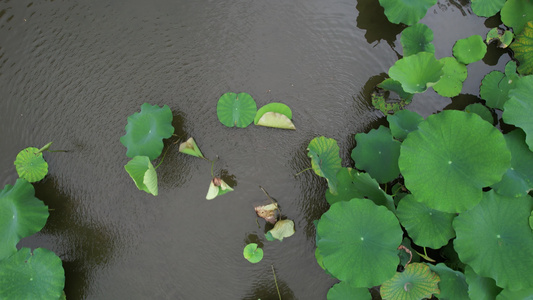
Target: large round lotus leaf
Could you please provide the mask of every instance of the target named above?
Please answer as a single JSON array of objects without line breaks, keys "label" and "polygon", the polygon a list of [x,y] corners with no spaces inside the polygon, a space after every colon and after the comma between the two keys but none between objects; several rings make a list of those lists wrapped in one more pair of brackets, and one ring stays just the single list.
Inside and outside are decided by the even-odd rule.
[{"label": "large round lotus leaf", "polygon": [[482,277],[475,273],[471,267],[467,265],[464,272],[467,284],[468,284],[468,293],[471,299],[495,299],[497,295],[501,292],[502,288],[498,287],[495,282],[492,278]]},{"label": "large round lotus leaf", "polygon": [[393,79],[400,82],[404,91],[408,93],[420,93],[426,91],[428,87],[435,85],[439,81],[443,74],[443,64],[436,59],[433,53],[423,52],[418,53],[398,60],[389,70],[389,76]]},{"label": "large round lotus leaf", "polygon": [[525,289],[517,291],[512,291],[508,289],[504,289],[501,293],[496,296],[496,300],[532,300],[533,298],[533,288],[527,288],[529,289]]},{"label": "large round lotus leaf", "polygon": [[263,250],[260,248],[258,248],[258,244],[254,243],[251,243],[246,245],[243,251],[243,255],[249,262],[253,263],[257,263],[261,261],[263,257]]},{"label": "large round lotus leaf", "polygon": [[453,47],[453,54],[457,59],[457,61],[463,64],[469,64],[481,60],[485,55],[487,51],[487,47],[480,35],[473,35],[467,38],[458,40]]},{"label": "large round lotus leaf", "polygon": [[1,239],[0,246],[0,261],[16,252],[16,244],[23,238],[34,234],[43,228],[49,215],[47,206],[41,201],[35,197],[35,191],[33,186],[24,179],[18,179],[14,186],[7,185],[0,192],[0,235]]},{"label": "large round lotus leaf", "polygon": [[401,224],[406,230],[414,243],[420,246],[436,249],[446,245],[451,238],[456,237],[452,225],[453,220],[456,214],[442,212],[434,209],[429,208],[424,204],[417,201],[411,193],[400,200],[397,209],[396,214],[399,219]]},{"label": "large round lotus leaf", "polygon": [[512,27],[515,34],[521,33],[526,23],[533,20],[533,4],[531,1],[517,0],[508,0],[502,8],[501,11],[501,19],[504,24],[509,27]]},{"label": "large round lotus leaf", "polygon": [[230,92],[222,95],[217,104],[217,115],[220,122],[227,127],[235,127],[244,128],[250,125],[256,115],[257,111],[256,101],[247,93],[240,93],[238,94]]},{"label": "large round lotus leaf", "polygon": [[334,286],[330,288],[327,294],[327,300],[343,300],[350,299],[367,300],[371,300],[372,298],[367,288],[359,288],[353,287],[347,282],[343,281],[334,285]]},{"label": "large round lotus leaf", "polygon": [[385,207],[377,205],[370,200],[356,198],[349,201],[343,201],[333,204],[327,212],[323,214],[317,225],[317,233],[320,238],[317,243],[317,247],[322,255],[325,268],[334,276],[339,279],[347,282],[354,287],[372,287],[380,284],[394,276],[399,260],[397,249],[402,240],[402,230],[395,215]]},{"label": "large round lotus leaf", "polygon": [[480,90],[480,95],[482,99],[486,100],[486,104],[488,107],[495,108],[502,110],[506,101],[509,99],[509,91],[515,87],[519,79],[518,75],[516,73],[516,62],[510,60],[505,67],[506,71],[505,74],[498,71],[493,71],[489,73],[483,78]]},{"label": "large round lotus leaf", "polygon": [[29,147],[24,149],[17,154],[14,164],[16,167],[17,172],[20,178],[22,178],[30,182],[35,182],[43,179],[47,175],[48,171],[48,163],[44,160],[42,152],[39,152],[39,149],[33,147]]},{"label": "large round lotus leaf", "polygon": [[257,124],[260,119],[264,114],[268,112],[272,112],[279,113],[285,115],[288,119],[292,119],[292,112],[290,108],[290,107],[285,104],[276,102],[274,102],[265,105],[258,110],[255,116],[254,120],[254,124]]},{"label": "large round lotus leaf", "polygon": [[466,282],[465,275],[459,271],[455,271],[451,269],[443,263],[440,263],[436,265],[428,265],[433,272],[437,273],[440,278],[439,286],[440,292],[437,299],[444,300],[470,300],[468,293],[468,286]]},{"label": "large round lotus leaf", "polygon": [[529,191],[533,189],[533,154],[525,143],[525,135],[522,130],[517,129],[504,135],[509,149],[512,155],[511,162],[511,166],[504,175],[501,181],[491,187],[498,193],[502,195],[514,197],[521,197],[527,195]]},{"label": "large round lotus leaf", "polygon": [[514,42],[510,46],[513,51],[515,59],[519,61],[518,72],[523,75],[528,75],[533,74],[533,22],[528,22],[525,26],[523,32],[517,36]]},{"label": "large round lotus leaf", "polygon": [[474,103],[465,107],[464,112],[477,114],[479,116],[484,120],[492,124],[494,124],[494,118],[491,112],[487,107],[480,103]]},{"label": "large round lotus leaf", "polygon": [[383,126],[379,126],[378,130],[374,129],[367,133],[359,133],[354,136],[357,142],[357,146],[352,151],[351,156],[354,161],[357,168],[367,171],[371,176],[381,183],[385,183],[391,181],[399,176],[398,158],[400,153],[401,142],[393,139],[390,129]]},{"label": "large round lotus leaf", "polygon": [[416,23],[424,17],[426,13],[429,8],[437,3],[437,0],[419,0],[415,1],[407,0],[379,0],[380,5],[384,8],[384,12],[390,22],[396,24],[403,23],[407,25],[412,25]]},{"label": "large round lotus leaf", "polygon": [[408,133],[417,129],[420,122],[425,119],[417,113],[413,111],[407,110],[401,110],[392,115],[388,115],[387,118],[391,132],[392,136],[397,139],[402,140],[406,138]]},{"label": "large round lotus leaf", "polygon": [[29,248],[22,248],[12,256],[0,261],[0,299],[59,299],[63,292],[65,277],[61,259],[51,251],[43,248],[36,248],[32,254]]},{"label": "large round lotus leaf", "polygon": [[443,75],[441,79],[432,88],[439,94],[444,97],[454,97],[460,94],[463,86],[463,82],[467,77],[467,69],[465,65],[458,62],[455,58],[451,57],[445,57],[439,60],[444,64],[443,69]]},{"label": "large round lotus leaf", "polygon": [[399,299],[404,300],[417,300],[426,298],[430,298],[434,294],[438,294],[439,292],[438,284],[440,280],[439,276],[435,273],[431,271],[427,265],[420,263],[413,263],[406,266],[403,272],[398,272],[390,279],[382,284],[380,291],[382,299],[387,300],[395,300]]},{"label": "large round lotus leaf", "polygon": [[483,17],[489,17],[493,16],[499,12],[502,8],[506,1],[507,0],[472,0],[471,3],[471,7],[473,12],[477,15]]},{"label": "large round lotus leaf", "polygon": [[505,197],[490,191],[485,193],[481,202],[475,207],[463,213],[456,217],[453,224],[456,234],[454,245],[461,261],[471,266],[480,276],[493,278],[499,287],[517,290],[533,287],[533,256],[530,251],[533,247],[533,233],[528,223],[528,219],[533,208],[533,199],[528,196],[520,198]]},{"label": "large round lotus leaf", "polygon": [[433,41],[433,32],[426,24],[418,23],[405,29],[402,32],[400,40],[403,48],[403,53],[404,57],[412,55],[421,52],[428,52],[433,53],[435,52],[435,48],[433,44],[430,43]]},{"label": "large round lotus leaf", "polygon": [[518,81],[515,88],[509,91],[510,98],[504,105],[503,119],[506,123],[514,125],[521,128],[526,134],[526,142],[532,152],[533,150],[533,118],[531,118],[531,113],[533,110],[533,91],[533,75],[529,75],[521,78]]},{"label": "large round lotus leaf", "polygon": [[273,127],[275,128],[295,130],[296,129],[294,125],[290,119],[285,115],[280,113],[274,112],[267,112],[266,111],[256,124],[259,126]]},{"label": "large round lotus leaf", "polygon": [[161,108],[156,105],[153,106],[145,102],[141,107],[141,112],[136,112],[132,115],[128,117],[128,123],[125,128],[127,134],[120,138],[121,143],[128,148],[126,155],[131,158],[138,156],[148,156],[152,161],[161,154],[163,147],[163,139],[172,136],[174,129],[172,125],[172,121],[173,117],[170,109],[166,104]]},{"label": "large round lotus leaf", "polygon": [[158,196],[158,191],[157,174],[150,160],[147,156],[136,156],[125,165],[125,169],[134,181],[139,190],[142,190],[155,196]]},{"label": "large round lotus leaf", "polygon": [[450,213],[461,212],[473,207],[481,200],[483,187],[487,187],[501,180],[502,176],[510,166],[511,155],[507,147],[502,133],[477,115],[459,111],[447,110],[430,116],[424,121],[419,124],[419,129],[410,133],[402,144],[399,160],[399,166],[405,180],[405,185],[415,196],[419,201],[423,201],[428,207]]},{"label": "large round lotus leaf", "polygon": [[317,175],[326,178],[331,193],[337,194],[337,180],[336,175],[341,167],[341,159],[339,155],[340,149],[335,139],[327,138],[322,136],[312,139],[307,148],[308,152],[307,156],[311,158],[312,167]]}]

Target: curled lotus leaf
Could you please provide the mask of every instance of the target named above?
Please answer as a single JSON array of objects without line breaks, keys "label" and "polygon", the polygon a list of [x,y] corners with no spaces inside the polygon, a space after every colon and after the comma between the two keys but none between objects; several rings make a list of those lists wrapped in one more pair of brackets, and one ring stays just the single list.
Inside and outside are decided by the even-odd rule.
[{"label": "curled lotus leaf", "polygon": [[233,127],[244,128],[251,124],[257,112],[257,106],[255,101],[248,93],[240,93],[238,94],[230,92],[222,95],[217,104],[217,115],[220,122],[227,127]]},{"label": "curled lotus leaf", "polygon": [[42,151],[34,147],[28,147],[19,152],[16,157],[14,164],[16,166],[16,170],[20,178],[22,178],[30,182],[36,182],[41,180],[47,175],[48,171],[48,163],[44,160]]},{"label": "curled lotus leaf", "polygon": [[367,288],[357,288],[352,286],[347,282],[343,281],[336,284],[328,290],[327,296],[327,300],[342,300],[349,299],[368,300],[372,299],[370,292]]},{"label": "curled lotus leaf", "polygon": [[471,7],[473,12],[477,15],[481,17],[490,17],[496,15],[502,8],[506,1],[507,0],[472,0],[471,3]]},{"label": "curled lotus leaf", "polygon": [[438,294],[439,290],[438,286],[440,279],[438,275],[430,270],[428,266],[422,263],[414,263],[406,265],[403,272],[398,272],[390,279],[384,282],[381,286],[380,293],[383,300],[393,300],[397,299],[408,300],[417,300],[426,298],[430,298],[434,294]]},{"label": "curled lotus leaf", "polygon": [[379,0],[380,5],[384,8],[384,12],[390,22],[397,24],[403,23],[407,25],[412,25],[416,23],[424,17],[430,7],[436,4],[438,0],[420,0],[416,1],[404,0]]},{"label": "curled lotus leaf", "polygon": [[258,120],[257,125],[262,126],[277,128],[284,129],[296,130],[295,126],[294,125],[290,119],[285,115],[280,113],[274,112],[265,112],[262,117]]},{"label": "curled lotus leaf", "polygon": [[180,144],[179,148],[179,152],[191,155],[197,157],[201,158],[205,158],[196,143],[193,137],[190,137],[187,141]]},{"label": "curled lotus leaf", "polygon": [[258,217],[265,219],[268,223],[274,224],[278,221],[277,214],[278,210],[279,212],[278,204],[276,203],[270,203],[272,204],[258,206],[254,207],[256,213]]},{"label": "curled lotus leaf", "polygon": [[443,75],[441,79],[432,88],[440,95],[444,97],[454,97],[460,94],[462,89],[464,80],[467,78],[467,69],[465,65],[459,62],[453,57],[445,57],[439,60],[439,61],[443,63]]},{"label": "curled lotus leaf", "polygon": [[147,156],[136,156],[125,165],[125,169],[130,176],[134,181],[139,190],[142,190],[155,196],[159,195],[158,194],[158,185],[157,174],[155,169]]},{"label": "curled lotus leaf", "polygon": [[418,129],[418,124],[424,120],[424,118],[416,112],[408,110],[401,110],[392,115],[387,116],[387,120],[393,137],[399,140],[404,140],[410,132]]},{"label": "curled lotus leaf", "polygon": [[508,48],[514,38],[514,34],[511,31],[505,30],[496,27],[494,28],[493,28],[487,33],[486,44],[489,44],[495,41],[497,41],[498,45],[498,47],[503,48]]},{"label": "curled lotus leaf", "polygon": [[502,288],[498,287],[494,279],[480,276],[469,266],[467,265],[464,272],[466,281],[468,285],[468,292],[470,299],[495,299],[498,294],[502,291]]},{"label": "curled lotus leaf", "polygon": [[526,24],[522,33],[516,36],[515,40],[510,46],[513,51],[515,59],[520,63],[517,70],[520,74],[524,75],[528,75],[533,74],[533,21],[526,23]]},{"label": "curled lotus leaf", "polygon": [[485,100],[488,107],[495,108],[502,110],[506,101],[510,98],[509,91],[515,87],[520,78],[516,72],[517,67],[515,61],[509,61],[505,67],[505,73],[497,71],[493,71],[489,73],[483,78],[480,89],[480,97]]},{"label": "curled lotus leaf", "polygon": [[286,219],[287,220],[281,220],[276,222],[273,228],[267,232],[267,236],[271,237],[272,238],[268,240],[278,239],[277,240],[281,241],[285,238],[292,236],[295,232],[294,225],[294,221]]},{"label": "curled lotus leaf", "polygon": [[487,47],[483,39],[480,35],[473,35],[467,38],[458,40],[453,47],[453,55],[457,60],[459,62],[466,65],[480,60],[484,57],[487,51]]},{"label": "curled lotus leaf", "polygon": [[436,84],[441,78],[443,74],[443,63],[438,61],[435,57],[433,53],[423,52],[419,52],[419,53],[405,57],[397,61],[389,70],[389,76],[393,79],[401,83],[403,90],[408,93],[421,93],[425,91],[430,87]]},{"label": "curled lotus leaf", "polygon": [[232,188],[225,182],[220,178],[219,177],[215,177],[211,180],[210,184],[206,198],[207,200],[211,200],[218,196],[220,196],[232,191],[233,191],[233,188]]},{"label": "curled lotus leaf", "polygon": [[340,149],[335,139],[327,138],[322,136],[312,139],[307,148],[308,152],[307,156],[311,158],[312,168],[317,175],[323,177],[327,180],[329,188],[331,193],[337,194],[337,173],[341,168],[341,159],[339,155]]},{"label": "curled lotus leaf", "polygon": [[433,31],[426,25],[422,23],[418,23],[403,30],[401,36],[400,41],[402,45],[403,49],[403,56],[409,56],[421,52],[428,52],[433,53],[435,52],[435,48],[433,44],[430,43],[433,41]]},{"label": "curled lotus leaf", "polygon": [[494,124],[494,118],[491,112],[487,107],[480,103],[474,103],[465,107],[465,112],[477,114],[479,116],[484,120],[490,123],[490,124]]},{"label": "curled lotus leaf", "polygon": [[468,285],[466,282],[465,275],[461,272],[453,270],[447,266],[443,263],[440,263],[436,265],[429,265],[431,271],[437,273],[440,278],[439,286],[440,292],[437,298],[444,300],[470,300],[468,293]]},{"label": "curled lotus leaf", "polygon": [[292,119],[292,112],[290,108],[290,107],[283,103],[275,102],[273,102],[265,105],[258,110],[255,116],[254,120],[254,124],[258,124],[259,121],[264,114],[268,112],[273,112],[285,115],[288,119]]},{"label": "curled lotus leaf", "polygon": [[514,89],[510,90],[509,93],[510,99],[505,103],[502,117],[505,122],[521,128],[526,134],[526,142],[532,152],[533,150],[533,120],[530,113],[533,109],[533,98],[530,96],[533,95],[533,75],[529,75],[519,79]]},{"label": "curled lotus leaf", "polygon": [[520,34],[523,30],[526,25],[525,24],[533,19],[533,4],[531,1],[515,0],[507,0],[501,10],[501,19],[504,24],[509,27],[512,27],[515,34]]},{"label": "curled lotus leaf", "polygon": [[251,243],[246,245],[243,251],[243,255],[249,262],[253,263],[257,263],[261,261],[263,257],[263,250],[257,246],[259,245],[255,243]]}]

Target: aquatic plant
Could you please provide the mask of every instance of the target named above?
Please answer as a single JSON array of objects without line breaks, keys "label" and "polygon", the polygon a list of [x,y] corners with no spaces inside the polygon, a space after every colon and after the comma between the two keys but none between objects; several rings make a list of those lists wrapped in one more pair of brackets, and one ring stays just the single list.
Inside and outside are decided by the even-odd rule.
[{"label": "aquatic plant", "polygon": [[533,5],[530,1],[514,0],[507,0],[503,7],[501,9],[501,19],[504,24],[509,27],[512,27],[515,34],[520,34],[524,27],[527,22],[533,20]]},{"label": "aquatic plant", "polygon": [[390,300],[399,299],[410,300],[417,300],[426,298],[430,298],[434,294],[439,294],[440,292],[438,285],[441,280],[439,276],[430,270],[428,265],[421,263],[413,263],[406,266],[403,272],[398,272],[390,279],[383,283],[380,289],[380,294],[383,300]]},{"label": "aquatic plant", "polygon": [[473,35],[467,38],[458,40],[453,47],[453,55],[457,60],[459,62],[466,65],[480,60],[484,57],[487,51],[487,47],[483,39],[480,35]]},{"label": "aquatic plant", "polygon": [[324,137],[315,137],[309,144],[307,149],[308,151],[308,155],[311,159],[312,168],[316,174],[326,179],[329,187],[332,194],[337,194],[337,187],[336,189],[337,182],[336,174],[341,169],[341,160],[339,154],[339,147],[336,140]]},{"label": "aquatic plant", "polygon": [[487,45],[490,44],[495,41],[497,42],[499,48],[506,48],[510,45],[514,38],[514,34],[510,31],[509,30],[505,30],[495,27],[490,30],[487,34],[486,40],[485,41]]},{"label": "aquatic plant", "polygon": [[510,99],[505,102],[502,118],[506,123],[514,125],[522,129],[526,135],[526,142],[532,152],[533,150],[533,121],[531,117],[531,111],[533,111],[533,98],[531,98],[533,91],[533,75],[528,75],[519,79],[514,88],[509,91],[509,95]]},{"label": "aquatic plant", "polygon": [[200,158],[205,159],[204,155],[202,153],[196,143],[193,137],[190,137],[187,141],[180,144],[179,148],[179,152],[194,156]]},{"label": "aquatic plant", "polygon": [[430,87],[434,85],[439,81],[443,74],[442,67],[443,69],[443,63],[438,61],[435,57],[433,53],[425,52],[421,52],[405,57],[399,60],[390,68],[388,73],[391,78],[401,83],[403,90],[408,93],[421,93],[425,91]]},{"label": "aquatic plant", "polygon": [[442,72],[443,70],[443,75],[439,81],[434,85],[433,84],[433,89],[440,95],[446,97],[454,97],[460,94],[463,86],[463,83],[467,77],[467,67],[462,63],[458,62],[456,58],[452,57],[444,57],[439,60],[443,65]]},{"label": "aquatic plant", "polygon": [[249,262],[253,263],[257,263],[261,261],[263,257],[263,250],[257,246],[259,245],[255,243],[250,243],[245,246],[245,247],[243,251],[243,255]]},{"label": "aquatic plant", "polygon": [[136,156],[125,165],[125,169],[134,181],[139,190],[142,190],[155,196],[159,195],[158,194],[158,185],[157,174],[155,169],[150,161],[149,157],[145,156]]},{"label": "aquatic plant", "polygon": [[251,124],[257,112],[257,106],[255,101],[248,93],[241,93],[237,94],[232,92],[229,92],[222,95],[219,99],[217,105],[217,115],[220,122],[227,127],[235,127],[244,128]]},{"label": "aquatic plant", "polygon": [[389,21],[396,24],[403,23],[407,25],[411,25],[416,23],[425,16],[426,13],[429,8],[430,7],[437,3],[437,0],[421,0],[417,1],[401,0],[379,0],[380,5],[384,8],[384,12],[387,17]]},{"label": "aquatic plant", "polygon": [[424,52],[435,53],[435,48],[432,42],[434,37],[433,32],[427,25],[421,23],[417,23],[403,30],[401,36],[400,41],[403,49],[403,53],[404,57],[412,55],[420,52]]},{"label": "aquatic plant", "polygon": [[472,10],[476,15],[484,17],[490,17],[495,15],[501,10],[504,5],[506,1],[507,0],[472,0],[471,2],[471,6]]},{"label": "aquatic plant", "polygon": [[292,236],[295,232],[294,225],[294,221],[286,219],[287,220],[280,220],[275,223],[274,227],[265,234],[265,238],[270,241],[279,240],[279,241],[283,241],[283,239]]},{"label": "aquatic plant", "polygon": [[294,125],[291,120],[292,118],[292,111],[286,104],[274,102],[266,105],[262,107],[258,110],[254,119],[254,123],[255,125],[294,130],[296,129]]},{"label": "aquatic plant", "polygon": [[519,79],[519,75],[516,73],[517,69],[516,62],[510,60],[505,67],[505,73],[498,71],[493,71],[485,75],[481,83],[480,92],[480,97],[485,100],[488,107],[495,108],[502,110],[506,101],[510,98],[509,91],[515,87]]},{"label": "aquatic plant", "polygon": [[531,22],[526,23],[524,29],[521,34],[517,35],[515,41],[511,45],[511,49],[513,50],[515,59],[521,64],[518,67],[518,72],[523,75],[528,75],[533,74],[533,21],[529,21]]},{"label": "aquatic plant", "polygon": [[327,294],[327,300],[341,300],[350,299],[367,300],[371,300],[371,295],[368,290],[369,289],[363,288],[357,288],[352,286],[347,282],[343,281],[336,284],[330,288]]},{"label": "aquatic plant", "polygon": [[220,196],[232,191],[233,191],[233,188],[231,187],[219,177],[213,177],[213,179],[211,180],[206,198],[207,200],[211,200],[218,196]]}]

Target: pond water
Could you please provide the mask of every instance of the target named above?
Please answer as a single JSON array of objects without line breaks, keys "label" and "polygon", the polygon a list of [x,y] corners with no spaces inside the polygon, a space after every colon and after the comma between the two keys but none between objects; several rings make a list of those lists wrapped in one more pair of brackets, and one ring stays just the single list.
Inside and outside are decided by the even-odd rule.
[{"label": "pond water", "polygon": [[[17,177],[13,162],[20,149],[54,142],[52,149],[63,149],[69,152],[45,153],[50,175],[35,185],[36,193],[52,210],[47,225],[41,232],[22,241],[18,246],[50,248],[64,260],[67,299],[278,299],[271,266],[275,268],[282,299],[325,299],[327,291],[335,282],[316,264],[313,222],[326,210],[325,181],[308,171],[297,177],[293,175],[311,165],[305,149],[312,138],[322,135],[339,140],[344,166],[354,165],[349,155],[355,143],[353,136],[384,123],[383,115],[372,107],[368,95],[402,53],[398,35],[404,27],[388,23],[377,0],[295,0],[197,1],[178,0],[52,1],[0,0],[0,90],[3,108],[0,112],[0,185],[13,184]],[[138,110],[143,102],[171,107],[176,133],[183,139],[193,136],[207,158],[220,157],[213,170],[234,187],[235,191],[208,202],[205,198],[210,180],[210,163],[177,152],[176,138],[166,142],[169,152],[159,170],[159,197],[139,191],[123,168],[128,161],[125,147],[120,143],[127,117]],[[221,94],[232,91],[251,93],[259,107],[271,102],[283,102],[292,108],[296,132],[253,126],[244,129],[226,128],[217,119],[216,104]],[[475,34],[486,35],[490,21],[472,14],[467,1],[439,1],[421,22],[433,28],[437,58],[450,56],[454,41]],[[472,64],[461,96],[454,99],[442,98],[432,91],[416,96],[410,108],[426,116],[449,105],[462,107],[476,99],[482,76],[492,70],[501,70],[509,57],[491,47],[486,60]],[[266,242],[264,220],[257,225],[253,205],[269,203],[259,186],[263,187],[279,202],[284,216],[295,221],[296,234],[282,242]],[[241,254],[247,242],[260,242],[266,255],[259,264],[250,264]]]}]

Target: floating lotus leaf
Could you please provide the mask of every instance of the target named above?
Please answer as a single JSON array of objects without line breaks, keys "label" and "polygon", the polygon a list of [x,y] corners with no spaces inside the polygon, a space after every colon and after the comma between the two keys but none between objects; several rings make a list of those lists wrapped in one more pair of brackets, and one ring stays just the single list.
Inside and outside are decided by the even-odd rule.
[{"label": "floating lotus leaf", "polygon": [[523,75],[528,75],[533,74],[533,22],[527,22],[522,33],[517,35],[515,41],[511,44],[511,48],[514,54],[514,58],[519,61],[518,72]]},{"label": "floating lotus leaf", "polygon": [[260,248],[258,248],[258,244],[254,243],[251,243],[246,245],[243,251],[243,255],[249,262],[253,263],[257,263],[261,261],[263,257],[263,250]]},{"label": "floating lotus leaf", "polygon": [[272,204],[258,206],[254,207],[256,213],[258,217],[260,217],[264,219],[268,222],[272,224],[274,224],[278,221],[277,214],[278,210],[279,212],[278,204],[276,203],[270,203]]},{"label": "floating lotus leaf", "polygon": [[403,30],[401,36],[400,40],[403,48],[403,53],[404,57],[409,56],[415,54],[419,52],[426,52],[435,53],[435,48],[433,44],[430,43],[433,41],[433,31],[426,25],[422,23],[417,23]]},{"label": "floating lotus leaf", "polygon": [[488,44],[492,43],[493,41],[497,41],[498,45],[498,47],[503,48],[508,48],[514,38],[514,34],[510,31],[505,30],[505,31],[498,28],[492,28],[488,33],[485,41],[487,45]]},{"label": "floating lotus leaf", "polygon": [[439,292],[438,284],[440,280],[439,276],[436,273],[432,272],[428,266],[422,263],[413,263],[406,266],[403,272],[398,272],[390,279],[383,283],[380,289],[380,293],[383,300],[417,300],[425,298],[430,298],[434,294],[438,294]]},{"label": "floating lotus leaf", "polygon": [[533,298],[533,288],[527,288],[529,289],[525,289],[517,291],[512,291],[508,289],[504,289],[501,293],[496,296],[496,300],[532,300]]},{"label": "floating lotus leaf", "polygon": [[51,251],[43,248],[36,248],[32,254],[29,248],[22,248],[12,256],[0,261],[0,299],[59,299],[63,292],[65,277],[61,259]]},{"label": "floating lotus leaf", "polygon": [[413,94],[405,92],[402,87],[401,83],[391,78],[388,78],[384,80],[384,81],[377,85],[379,88],[396,93],[400,98],[403,104],[402,107],[407,104],[411,102],[413,95]]},{"label": "floating lotus leaf", "polygon": [[408,93],[420,93],[426,91],[428,87],[435,85],[439,81],[443,74],[443,64],[436,59],[433,53],[423,52],[418,53],[398,60],[389,70],[389,76],[393,79],[401,83],[403,90]]},{"label": "floating lotus leaf", "polygon": [[317,175],[326,178],[331,193],[337,194],[337,180],[336,175],[341,167],[341,159],[339,155],[340,148],[339,147],[336,140],[321,136],[313,139],[309,144],[307,148],[308,152],[307,156],[311,158],[312,167]]},{"label": "floating lotus leaf", "polygon": [[532,152],[533,150],[533,118],[531,118],[531,113],[533,110],[533,98],[530,96],[533,95],[533,75],[531,75],[520,78],[516,84],[515,88],[509,91],[510,98],[504,105],[503,119],[506,123],[514,125],[521,128],[526,134],[526,142]]},{"label": "floating lotus leaf", "polygon": [[379,0],[380,5],[384,8],[384,12],[390,22],[397,24],[403,23],[407,25],[412,25],[416,23],[424,17],[426,13],[429,8],[437,3],[437,0],[419,0],[415,1],[405,0]]},{"label": "floating lotus leaf", "polygon": [[257,125],[262,126],[278,128],[283,129],[287,129],[294,130],[296,129],[294,125],[290,119],[285,115],[280,113],[274,112],[266,112],[262,116],[257,123]]},{"label": "floating lotus leaf", "polygon": [[475,273],[473,269],[470,266],[466,266],[465,271],[465,275],[466,281],[468,285],[468,292],[470,299],[495,299],[497,295],[501,292],[502,288],[498,287],[495,282],[492,278],[482,277]]},{"label": "floating lotus leaf", "polygon": [[395,114],[387,116],[387,120],[393,137],[399,140],[403,140],[406,138],[408,133],[417,129],[420,122],[425,119],[417,113],[413,111],[407,110],[403,110],[395,113]]},{"label": "floating lotus leaf", "polygon": [[39,149],[33,147],[29,147],[24,149],[17,154],[14,164],[16,167],[17,172],[20,178],[22,178],[30,182],[36,182],[41,180],[47,175],[48,171],[48,163],[44,160],[42,152],[39,151]]},{"label": "floating lotus leaf", "polygon": [[405,185],[415,196],[419,200],[424,202],[428,207],[450,213],[461,212],[473,207],[481,200],[483,187],[487,187],[501,180],[502,176],[510,166],[511,155],[507,147],[502,133],[490,124],[474,114],[459,111],[447,110],[430,116],[419,124],[419,129],[410,133],[402,144],[399,160],[399,166],[405,180]]},{"label": "floating lotus leaf", "polygon": [[330,288],[327,294],[327,300],[343,300],[350,299],[367,300],[371,300],[372,298],[367,288],[359,288],[353,287],[348,283],[343,281],[336,284]]},{"label": "floating lotus leaf", "polygon": [[512,155],[511,162],[511,166],[504,175],[501,181],[491,187],[498,193],[502,195],[514,197],[521,197],[527,195],[529,191],[533,189],[533,154],[525,143],[525,135],[522,130],[517,129],[504,135],[509,149]]},{"label": "floating lotus leaf", "polygon": [[501,19],[504,24],[509,27],[512,27],[515,34],[521,33],[526,23],[533,20],[533,3],[529,1],[519,0],[508,0],[502,8],[501,11]]},{"label": "floating lotus leaf", "polygon": [[468,285],[466,282],[465,275],[461,272],[452,270],[447,266],[443,263],[440,263],[436,265],[429,265],[431,271],[437,273],[440,278],[439,286],[440,292],[437,299],[444,300],[470,300],[468,293]]},{"label": "floating lotus leaf", "polygon": [[532,210],[531,216],[529,218],[529,224],[532,230],[533,230],[533,212]]},{"label": "floating lotus leaf", "polygon": [[0,192],[0,235],[1,239],[0,248],[0,261],[16,252],[16,244],[23,238],[32,235],[43,228],[49,215],[47,206],[41,201],[35,197],[35,191],[33,186],[24,179],[18,179],[13,187],[8,184]]},{"label": "floating lotus leaf", "polygon": [[254,120],[254,124],[256,124],[257,125],[260,119],[264,114],[268,112],[272,112],[279,113],[285,115],[288,119],[292,119],[292,112],[290,108],[290,107],[285,104],[276,102],[274,102],[265,105],[258,110],[255,116]]},{"label": "floating lotus leaf", "polygon": [[220,178],[216,177],[211,180],[207,195],[206,196],[206,200],[211,200],[218,196],[220,196],[232,191],[233,191],[233,188],[232,188],[225,182]]},{"label": "floating lotus leaf", "polygon": [[451,57],[445,57],[439,60],[439,61],[443,63],[443,75],[441,79],[432,88],[439,94],[444,97],[454,97],[460,94],[463,86],[463,82],[467,77],[467,69],[465,65],[458,62],[455,58]]},{"label": "floating lotus leaf", "polygon": [[395,215],[385,207],[377,205],[370,200],[356,198],[348,201],[341,201],[331,205],[330,209],[322,215],[317,226],[317,234],[320,238],[317,242],[317,247],[323,258],[323,264],[330,273],[337,278],[348,283],[354,287],[372,287],[380,284],[394,276],[399,260],[397,249],[402,240],[402,230]]},{"label": "floating lotus leaf", "polygon": [[171,137],[174,131],[172,124],[173,115],[170,109],[166,104],[161,108],[156,105],[153,106],[145,102],[141,107],[141,112],[136,112],[128,117],[128,123],[125,128],[127,134],[120,138],[121,143],[128,148],[126,155],[131,158],[138,156],[147,156],[150,160],[154,160],[161,154],[163,147],[163,139]]},{"label": "floating lotus leaf", "polygon": [[509,99],[509,91],[515,87],[519,79],[518,75],[516,73],[516,62],[512,61],[509,61],[506,66],[506,70],[505,74],[498,71],[493,71],[489,73],[483,78],[480,90],[480,95],[482,99],[486,100],[486,104],[488,107],[495,108],[502,110],[506,101]]},{"label": "floating lotus leaf", "polygon": [[506,0],[472,0],[471,3],[471,7],[473,12],[477,15],[483,17],[490,17],[496,15],[502,8]]},{"label": "floating lotus leaf", "polygon": [[399,219],[401,224],[406,230],[414,243],[420,246],[436,249],[446,245],[451,238],[455,237],[455,233],[453,229],[452,224],[455,214],[442,212],[434,209],[428,208],[425,204],[418,202],[411,193],[400,200],[397,209],[396,214]]},{"label": "floating lotus leaf", "polygon": [[465,112],[477,114],[479,116],[484,120],[492,124],[494,124],[494,118],[492,114],[488,108],[482,104],[480,103],[474,103],[465,107]]},{"label": "floating lotus leaf", "polygon": [[134,181],[139,190],[142,190],[155,196],[159,195],[158,194],[158,187],[157,174],[150,160],[147,156],[136,156],[125,165],[125,169]]},{"label": "floating lotus leaf", "polygon": [[352,150],[351,157],[355,161],[355,165],[358,169],[362,169],[366,171],[380,183],[385,183],[391,181],[399,176],[398,158],[400,153],[401,142],[393,139],[390,129],[383,126],[379,126],[378,130],[374,129],[367,133],[359,133],[354,136],[357,142],[357,146]]},{"label": "floating lotus leaf", "polygon": [[192,136],[187,141],[180,144],[179,148],[179,152],[191,155],[197,157],[201,158],[205,158],[196,143]]},{"label": "floating lotus leaf", "polygon": [[295,232],[294,227],[294,222],[291,220],[286,219],[288,220],[281,220],[275,223],[274,228],[268,231],[269,236],[280,241],[282,241],[284,238],[292,236]]},{"label": "floating lotus leaf", "polygon": [[453,47],[453,55],[457,60],[459,62],[466,65],[480,60],[484,57],[487,51],[487,47],[480,35],[473,35],[467,38],[458,40]]},{"label": "floating lotus leaf", "polygon": [[530,251],[533,247],[533,233],[528,223],[528,219],[533,208],[533,199],[528,196],[520,198],[513,198],[500,195],[490,191],[485,193],[482,200],[478,205],[456,217],[453,224],[456,234],[454,245],[461,261],[471,266],[480,276],[493,278],[499,287],[517,290],[533,287],[533,256]]},{"label": "floating lotus leaf", "polygon": [[250,95],[246,93],[240,93],[238,94],[230,92],[222,95],[217,104],[217,115],[220,122],[228,127],[235,127],[244,128],[250,125],[256,115],[257,109],[256,103]]}]

